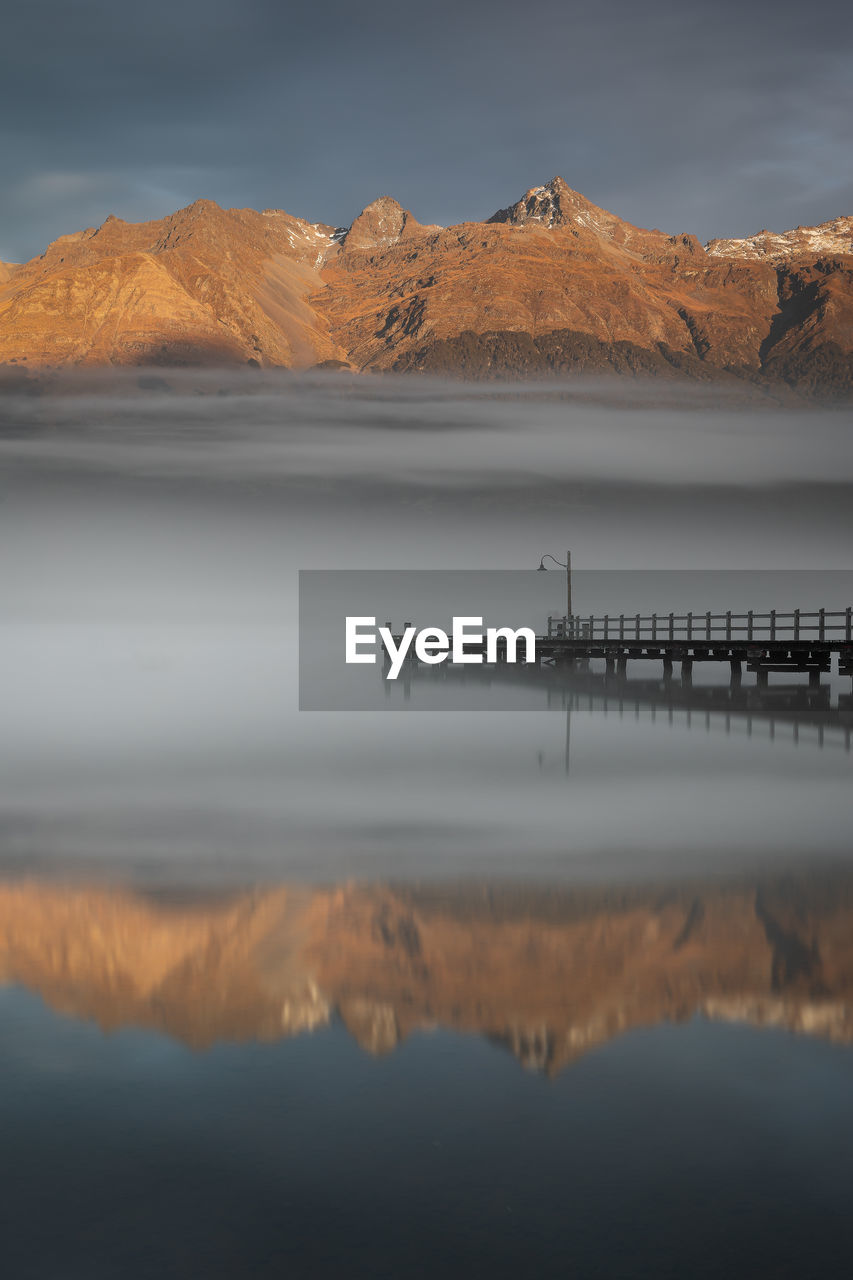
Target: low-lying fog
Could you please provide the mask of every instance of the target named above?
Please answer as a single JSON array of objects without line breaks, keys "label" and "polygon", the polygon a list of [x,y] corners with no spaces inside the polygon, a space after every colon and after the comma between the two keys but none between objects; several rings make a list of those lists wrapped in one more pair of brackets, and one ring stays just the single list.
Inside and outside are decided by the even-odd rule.
[{"label": "low-lying fog", "polygon": [[[850,754],[791,742],[575,711],[571,725],[571,769],[566,777],[566,716],[546,712],[393,716],[297,712],[297,571],[308,568],[535,568],[542,554],[573,552],[577,610],[769,608],[842,608],[853,602],[849,550],[853,542],[853,439],[848,412],[728,402],[704,389],[629,383],[472,386],[428,380],[132,372],[67,379],[43,396],[6,395],[0,402],[0,618],[3,636],[0,851],[8,862],[34,855],[136,859],[186,868],[189,857],[324,876],[349,871],[396,874],[503,869],[534,873],[541,861],[576,869],[595,852],[628,862],[693,855],[703,859],[846,850]],[[565,581],[559,571],[540,576],[543,614],[563,612]]]}]

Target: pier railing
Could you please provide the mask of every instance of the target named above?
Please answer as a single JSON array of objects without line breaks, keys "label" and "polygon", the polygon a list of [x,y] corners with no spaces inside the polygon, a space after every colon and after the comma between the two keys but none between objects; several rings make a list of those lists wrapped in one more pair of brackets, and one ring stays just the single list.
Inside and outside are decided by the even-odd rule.
[{"label": "pier railing", "polygon": [[547,638],[594,643],[662,643],[673,642],[719,644],[743,643],[748,644],[791,642],[853,643],[853,608],[839,611],[820,610],[783,612],[772,610],[768,613],[745,612],[627,615],[549,617]]}]

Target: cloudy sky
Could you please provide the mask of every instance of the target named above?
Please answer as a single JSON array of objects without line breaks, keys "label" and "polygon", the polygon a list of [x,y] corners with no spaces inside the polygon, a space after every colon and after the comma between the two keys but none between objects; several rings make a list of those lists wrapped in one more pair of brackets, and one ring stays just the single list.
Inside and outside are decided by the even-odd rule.
[{"label": "cloudy sky", "polygon": [[558,172],[590,198],[638,224],[711,237],[812,223],[853,211],[853,7],[841,0],[723,0],[714,4],[663,0],[580,4],[573,0],[440,0],[429,3],[289,3],[285,0],[148,0],[144,5],[102,0],[31,0],[5,10],[0,51],[0,260],[25,260],[61,232],[99,223],[111,212],[131,220],[163,215],[203,195],[230,206],[279,207],[314,220],[344,224],[378,194],[393,194],[425,221],[450,222],[485,217]]}]

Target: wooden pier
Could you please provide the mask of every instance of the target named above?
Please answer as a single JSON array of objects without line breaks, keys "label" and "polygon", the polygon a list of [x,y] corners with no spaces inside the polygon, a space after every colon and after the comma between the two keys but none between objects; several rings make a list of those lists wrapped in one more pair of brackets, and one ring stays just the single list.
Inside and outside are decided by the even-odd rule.
[{"label": "wooden pier", "polygon": [[[659,614],[548,617],[546,634],[536,636],[535,665],[565,666],[584,672],[594,660],[604,661],[606,671],[625,676],[629,662],[662,662],[665,677],[671,677],[677,663],[683,683],[691,683],[694,663],[728,663],[733,686],[740,684],[744,667],[755,675],[758,686],[767,686],[769,673],[808,674],[811,686],[819,687],[822,673],[831,673],[833,658],[837,656],[839,675],[853,677],[853,608],[841,610],[792,611]],[[486,666],[485,643],[470,642],[463,645],[466,655],[480,654]],[[497,665],[506,663],[506,642],[498,641]],[[418,662],[412,651],[407,661]]]},{"label": "wooden pier", "polygon": [[769,673],[807,673],[811,684],[819,685],[822,672],[830,673],[833,656],[837,654],[839,674],[853,676],[853,608],[839,611],[820,609],[815,611],[723,613],[603,616],[548,618],[547,634],[537,638],[537,661],[585,666],[593,659],[603,659],[607,670],[625,671],[630,660],[662,661],[665,674],[671,673],[675,662],[680,664],[682,680],[689,682],[695,662],[729,663],[735,683],[744,669],[756,673],[758,685],[766,684]]}]

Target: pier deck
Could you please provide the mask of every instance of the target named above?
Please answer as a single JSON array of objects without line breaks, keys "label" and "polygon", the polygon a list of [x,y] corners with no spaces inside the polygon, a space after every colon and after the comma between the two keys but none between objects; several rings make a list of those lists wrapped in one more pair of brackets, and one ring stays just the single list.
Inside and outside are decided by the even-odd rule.
[{"label": "pier deck", "polygon": [[[744,668],[756,674],[758,685],[766,685],[769,673],[807,673],[811,684],[819,686],[821,674],[831,672],[833,659],[837,655],[839,674],[853,676],[853,609],[835,610],[706,613],[548,617],[546,633],[536,636],[535,664],[563,665],[585,670],[593,660],[604,660],[607,670],[625,674],[629,662],[661,661],[667,675],[678,662],[684,682],[690,682],[694,663],[729,663],[733,683],[739,682]],[[485,665],[485,643],[473,642],[464,644],[465,654],[481,654]],[[497,651],[498,666],[506,661],[506,644],[500,641]]]},{"label": "pier deck", "polygon": [[815,611],[723,613],[649,615],[548,618],[547,634],[537,638],[537,661],[586,665],[591,659],[603,659],[609,668],[624,671],[629,661],[648,660],[663,661],[665,671],[679,662],[683,678],[689,679],[695,662],[729,663],[736,678],[744,667],[757,674],[759,683],[765,683],[769,673],[808,673],[812,683],[819,683],[822,672],[830,672],[834,654],[838,656],[838,673],[853,675],[853,608],[836,611],[821,609]]}]

